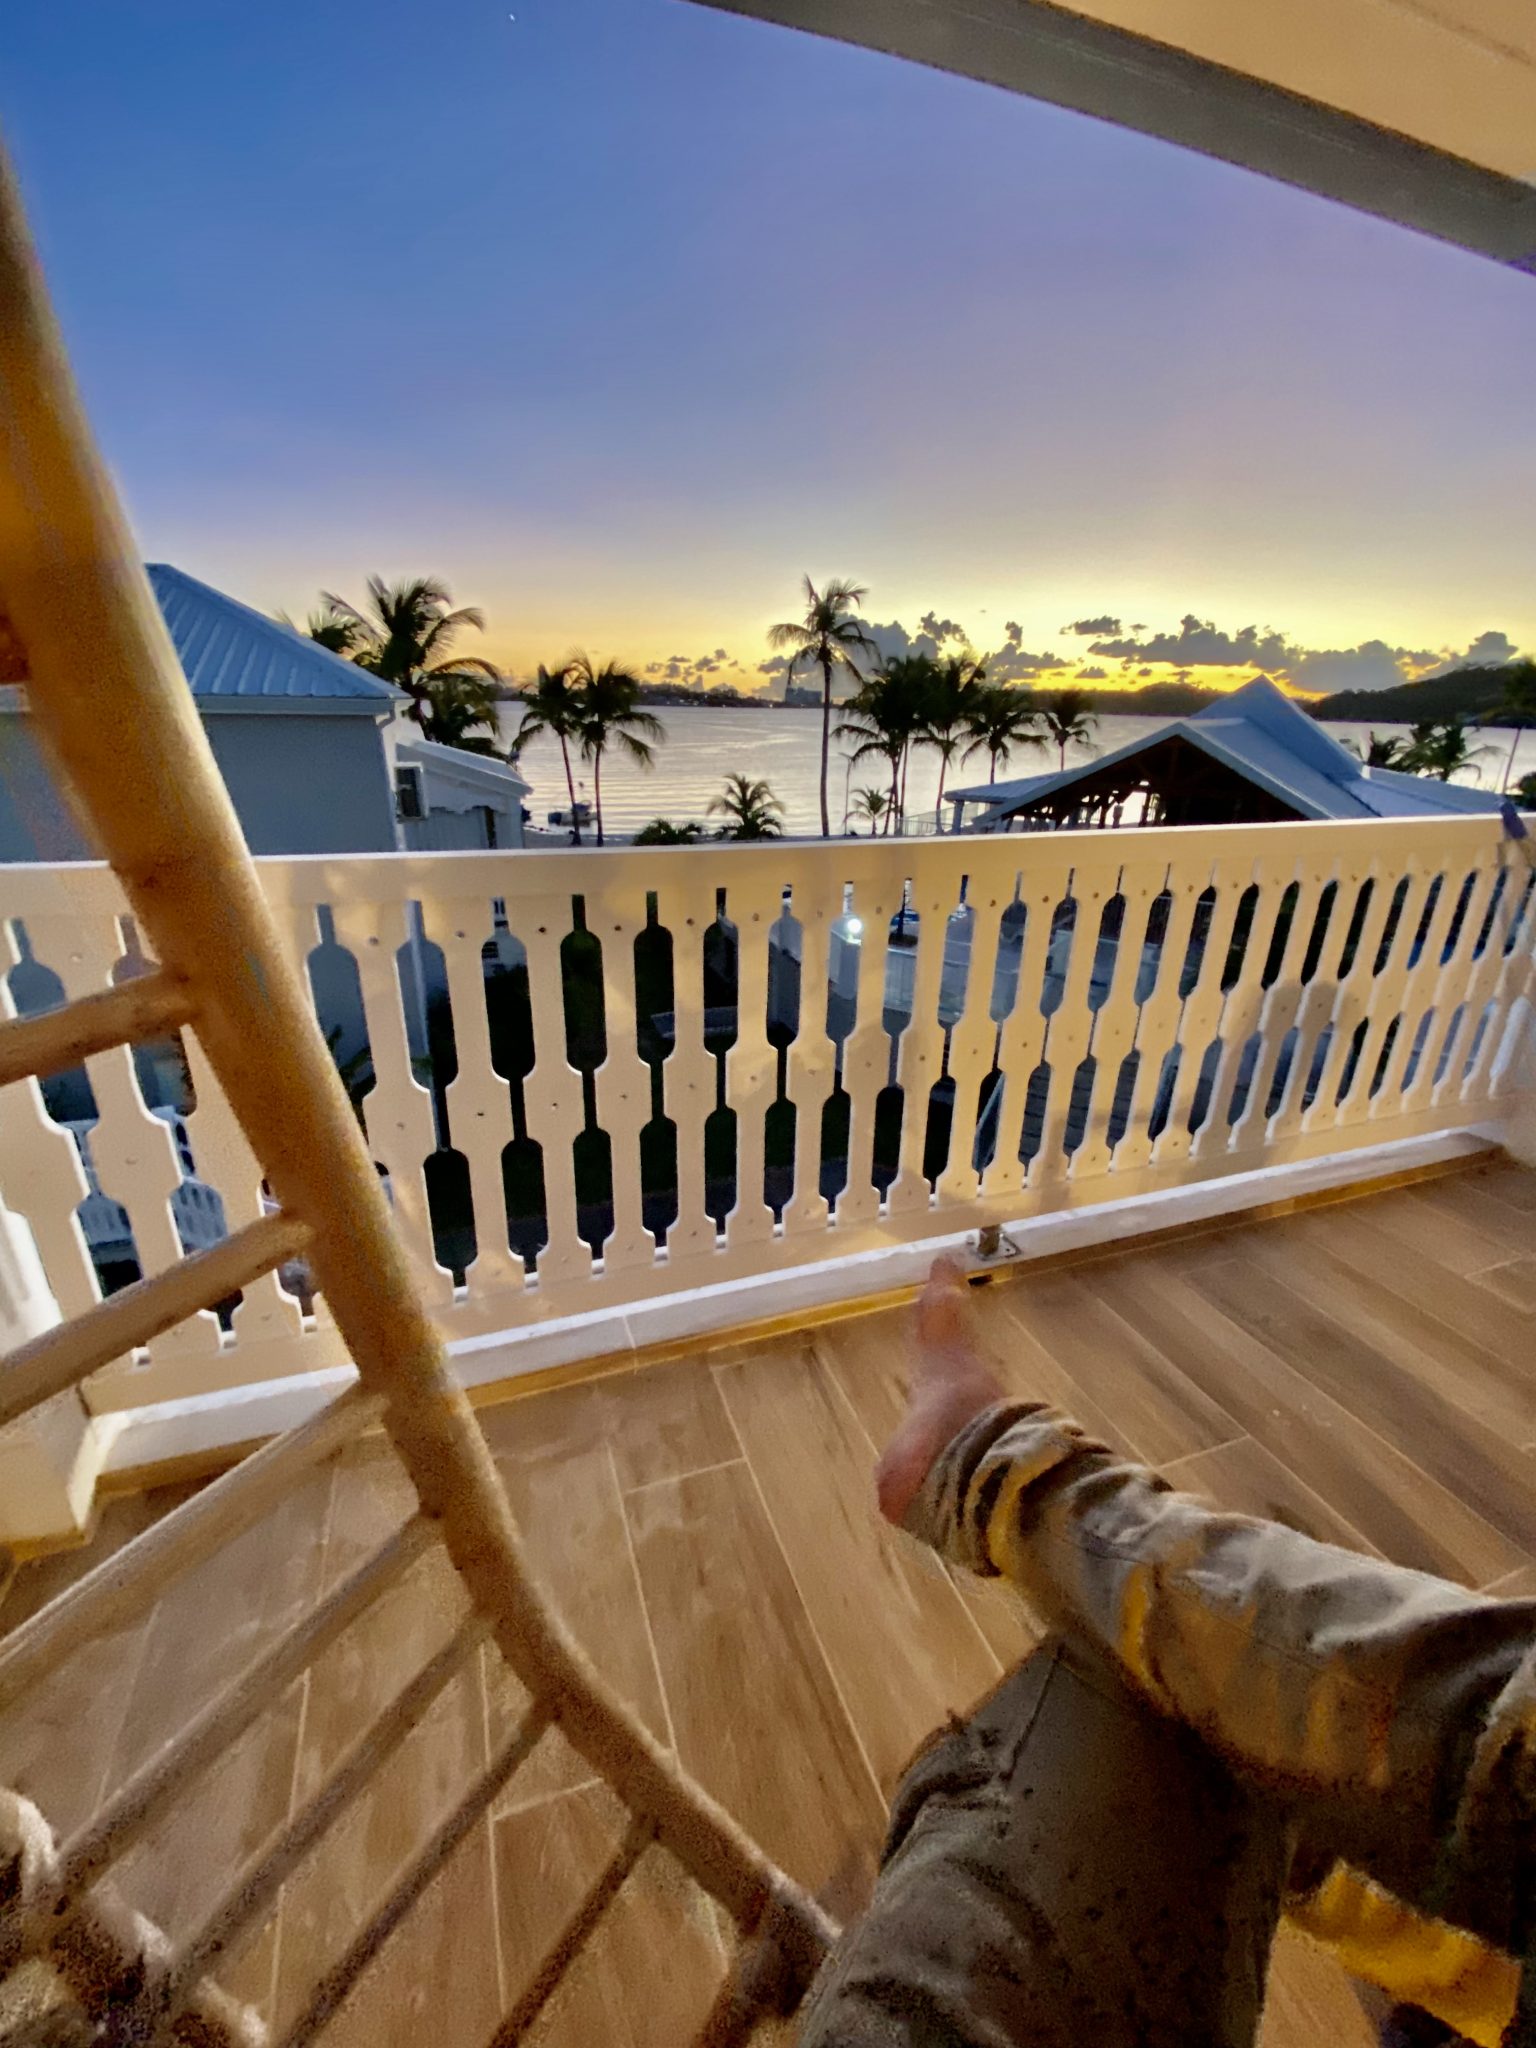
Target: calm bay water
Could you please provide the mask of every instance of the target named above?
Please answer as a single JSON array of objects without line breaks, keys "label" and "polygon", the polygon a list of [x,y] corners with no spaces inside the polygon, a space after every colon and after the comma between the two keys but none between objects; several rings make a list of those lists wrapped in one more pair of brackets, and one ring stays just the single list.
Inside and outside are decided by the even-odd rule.
[{"label": "calm bay water", "polygon": [[[707,822],[707,807],[731,772],[767,780],[784,807],[786,832],[811,835],[819,831],[818,788],[820,713],[814,709],[758,710],[669,707],[658,714],[667,733],[652,771],[646,773],[616,755],[605,759],[603,774],[605,824],[614,834],[631,834],[655,816]],[[542,827],[549,811],[567,807],[568,799],[558,746],[541,739],[526,748],[521,766],[534,788],[528,804],[535,824]],[[874,758],[850,766],[847,750],[834,738],[828,800],[834,832],[842,825],[846,798],[865,786],[887,787],[882,763]],[[908,776],[908,817],[933,816],[940,763],[929,749],[914,753]],[[1111,751],[1166,720],[1106,715],[1100,719],[1093,754]],[[1482,743],[1490,750],[1476,764],[1481,773],[1457,778],[1491,790],[1501,785],[1511,735],[1493,730]],[[999,773],[1005,779],[1039,772],[1056,766],[1055,748],[1018,751]],[[988,764],[984,753],[952,768],[947,785],[952,789],[986,782]],[[1369,730],[1406,736],[1407,728],[1378,722],[1376,726],[1329,724],[1330,735],[1364,744]],[[1536,731],[1521,733],[1514,776],[1536,771]],[[591,769],[576,763],[578,796],[591,800]],[[508,738],[515,730],[520,707],[506,706],[501,715]]]}]

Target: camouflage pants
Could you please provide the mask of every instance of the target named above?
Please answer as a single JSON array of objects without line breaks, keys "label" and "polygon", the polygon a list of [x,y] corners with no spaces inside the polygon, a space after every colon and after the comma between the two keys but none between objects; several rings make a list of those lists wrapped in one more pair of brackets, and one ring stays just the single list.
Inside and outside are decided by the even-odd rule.
[{"label": "camouflage pants", "polygon": [[1164,2048],[1249,2048],[1256,2038],[1267,1967],[1292,1857],[1293,1832],[1281,1805],[1236,1779],[1195,1735],[1146,1706],[1092,1653],[1051,1640],[1008,1676],[967,1722],[952,1724],[920,1754],[899,1789],[872,1907],[831,1957],[807,2004],[800,2048]]}]

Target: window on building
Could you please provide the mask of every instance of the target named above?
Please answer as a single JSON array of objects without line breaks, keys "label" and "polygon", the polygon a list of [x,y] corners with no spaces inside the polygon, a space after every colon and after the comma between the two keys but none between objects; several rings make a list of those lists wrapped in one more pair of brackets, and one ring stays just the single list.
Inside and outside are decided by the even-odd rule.
[{"label": "window on building", "polygon": [[426,815],[420,768],[413,766],[398,766],[395,773],[396,809],[397,818],[403,820],[419,820]]}]

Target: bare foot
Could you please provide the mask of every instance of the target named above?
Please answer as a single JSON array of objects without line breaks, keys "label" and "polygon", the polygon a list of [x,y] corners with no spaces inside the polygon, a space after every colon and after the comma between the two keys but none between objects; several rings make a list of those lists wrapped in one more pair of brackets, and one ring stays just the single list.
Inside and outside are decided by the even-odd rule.
[{"label": "bare foot", "polygon": [[882,1515],[899,1525],[938,1454],[978,1412],[1003,1397],[1003,1389],[981,1355],[973,1329],[969,1292],[963,1268],[951,1257],[937,1259],[915,1309],[915,1362],[906,1418],[886,1450],[877,1469],[876,1488]]}]

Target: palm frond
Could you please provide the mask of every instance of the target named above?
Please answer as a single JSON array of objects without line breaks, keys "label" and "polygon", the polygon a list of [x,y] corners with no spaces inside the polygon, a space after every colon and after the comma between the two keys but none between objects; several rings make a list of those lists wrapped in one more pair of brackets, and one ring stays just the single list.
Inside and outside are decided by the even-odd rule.
[{"label": "palm frond", "polygon": [[[648,770],[655,766],[655,753],[654,746],[632,732],[624,729],[616,729],[611,737],[620,749],[637,767]],[[657,726],[658,734],[662,730],[657,722],[653,721]]]},{"label": "palm frond", "polygon": [[809,628],[802,623],[784,622],[770,627],[767,636],[768,646],[773,649],[791,648],[804,649],[810,645],[814,637]]},{"label": "palm frond", "polygon": [[458,656],[426,668],[423,673],[430,678],[471,673],[498,682],[502,680],[502,674],[495,664],[487,659],[478,657]]}]

